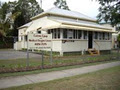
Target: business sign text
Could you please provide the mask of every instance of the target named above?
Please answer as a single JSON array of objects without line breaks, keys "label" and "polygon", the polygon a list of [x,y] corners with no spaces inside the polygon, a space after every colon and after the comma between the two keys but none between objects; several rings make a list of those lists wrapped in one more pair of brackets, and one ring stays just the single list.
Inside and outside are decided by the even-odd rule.
[{"label": "business sign text", "polygon": [[28,34],[28,48],[30,49],[34,49],[32,48],[37,49],[47,49],[51,48],[52,42],[51,44],[52,36],[51,34]]}]

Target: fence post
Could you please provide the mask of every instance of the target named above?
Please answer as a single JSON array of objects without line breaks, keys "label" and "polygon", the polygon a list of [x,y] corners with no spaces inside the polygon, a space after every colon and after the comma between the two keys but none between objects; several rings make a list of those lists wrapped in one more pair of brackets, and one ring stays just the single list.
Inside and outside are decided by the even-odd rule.
[{"label": "fence post", "polygon": [[53,64],[53,60],[52,53],[52,47],[51,49],[50,56],[50,60],[51,66]]},{"label": "fence post", "polygon": [[119,56],[120,51],[120,48],[118,46],[118,60],[120,60],[120,54]]},{"label": "fence post", "polygon": [[26,64],[28,68],[29,66],[29,50],[27,48],[27,59]]},{"label": "fence post", "polygon": [[41,67],[43,70],[44,66],[44,52],[42,50],[42,58]]},{"label": "fence post", "polygon": [[110,54],[112,61],[114,58],[113,59],[114,56],[113,49],[111,49],[111,56]]},{"label": "fence post", "polygon": [[[29,49],[28,46],[29,48],[28,41],[28,37],[27,40],[27,55],[26,66],[29,67]],[[27,33],[27,35],[28,35],[28,34]]]},{"label": "fence post", "polygon": [[117,47],[117,59],[119,59],[119,47]]}]

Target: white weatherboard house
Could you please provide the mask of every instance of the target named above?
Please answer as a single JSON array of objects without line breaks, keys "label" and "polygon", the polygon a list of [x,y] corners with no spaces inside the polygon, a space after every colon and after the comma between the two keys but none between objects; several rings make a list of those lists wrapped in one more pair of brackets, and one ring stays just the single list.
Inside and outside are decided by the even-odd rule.
[{"label": "white weatherboard house", "polygon": [[71,11],[55,8],[53,8],[40,14],[36,16],[31,18],[32,21],[27,24],[23,25],[24,26],[19,27],[19,36],[18,43],[17,41],[14,45],[15,50],[19,50],[23,48],[27,48],[27,33],[31,33],[30,32],[34,33],[38,33],[45,34],[43,33],[52,34],[52,50],[56,52],[60,52],[61,55],[66,52],[79,52],[86,51],[90,48],[94,48],[98,50],[111,50],[112,46],[112,41],[111,41],[113,30],[112,32],[112,28],[103,26],[96,23],[96,20],[80,13],[78,12]]}]

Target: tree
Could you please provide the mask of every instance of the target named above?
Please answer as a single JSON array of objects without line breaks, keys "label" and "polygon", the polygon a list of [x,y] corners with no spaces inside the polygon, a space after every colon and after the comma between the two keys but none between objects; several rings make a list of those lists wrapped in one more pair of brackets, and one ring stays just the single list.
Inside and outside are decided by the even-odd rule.
[{"label": "tree", "polygon": [[19,0],[17,4],[16,11],[14,12],[18,11],[22,13],[22,14],[25,19],[25,23],[29,22],[31,17],[32,17],[44,11],[42,10],[44,9],[41,9],[37,1],[36,3],[36,0]]},{"label": "tree", "polygon": [[5,4],[1,4],[0,9],[0,14],[1,12],[0,17],[0,38],[1,36],[4,40],[4,36],[5,38],[7,34],[7,31],[9,28],[8,22],[5,22],[6,15],[7,11],[8,5],[7,3],[3,3]]},{"label": "tree", "polygon": [[43,9],[41,9],[38,3],[38,2],[35,1],[37,0],[20,0],[17,2],[17,6],[16,6],[14,11],[13,12],[13,13],[20,12],[21,13],[14,21],[14,31],[13,29],[14,33],[13,32],[14,36],[17,36],[18,35],[18,31],[17,28],[25,24],[26,23],[30,22],[30,18],[36,15],[41,13],[42,11],[43,13]]},{"label": "tree", "polygon": [[7,39],[5,39],[9,36],[18,36],[18,32],[17,28],[21,26],[30,21],[30,18],[44,11],[40,8],[40,7],[38,3],[37,4],[36,0],[19,0],[17,1],[5,3],[7,2],[4,3],[1,3],[1,0],[0,3],[0,41],[7,46],[7,42],[6,44]]},{"label": "tree", "polygon": [[100,12],[97,17],[98,17],[98,20],[99,22],[103,20],[106,22],[111,22],[109,23],[113,26],[117,26],[116,25],[120,24],[120,0],[98,0],[100,5],[101,5],[99,9]]},{"label": "tree", "polygon": [[1,12],[0,17],[0,22],[4,22],[4,20],[5,20],[8,7],[8,5],[9,4],[5,3],[1,5],[0,10],[0,14]]},{"label": "tree", "polygon": [[[24,24],[29,22],[31,17],[32,17],[44,11],[42,10],[44,9],[41,9],[38,3],[38,2],[35,1],[37,0],[17,0],[19,1],[10,2],[6,3],[6,2],[2,4],[0,1],[0,26],[1,34],[4,32],[5,34],[6,32],[6,35],[0,35],[3,36],[10,35],[17,36],[18,31],[17,28]],[[2,29],[4,28],[2,27],[7,27],[7,31]],[[9,27],[7,26],[5,26],[7,22],[8,25],[9,23]],[[8,32],[13,32],[9,34],[8,33]]]},{"label": "tree", "polygon": [[7,36],[12,36],[13,35],[12,32],[14,31],[13,28],[14,21],[16,18],[17,17],[20,15],[20,12],[17,12],[13,13],[13,11],[14,11],[16,6],[16,2],[9,2],[7,3],[3,3],[0,8],[1,15],[0,16],[0,32],[1,36],[3,39]]},{"label": "tree", "polygon": [[120,33],[117,37],[118,45],[119,49],[120,47]]},{"label": "tree", "polygon": [[56,0],[54,3],[55,6],[61,9],[70,10],[66,2],[66,0]]},{"label": "tree", "polygon": [[8,27],[10,27],[8,22],[4,22],[6,23],[0,23],[0,37],[7,47],[7,44],[5,40],[6,36],[10,33],[8,29],[10,28]]}]

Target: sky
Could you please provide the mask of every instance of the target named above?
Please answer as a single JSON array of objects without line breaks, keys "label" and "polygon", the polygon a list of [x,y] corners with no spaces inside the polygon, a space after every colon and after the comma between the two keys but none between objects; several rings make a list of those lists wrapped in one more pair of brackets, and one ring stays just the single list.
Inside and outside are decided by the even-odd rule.
[{"label": "sky", "polygon": [[[98,10],[99,6],[100,6],[96,0],[66,0],[67,4],[71,11],[76,11],[86,15],[93,18],[96,18],[97,14],[98,16],[99,11]],[[55,0],[42,0],[42,7],[45,11],[55,6],[53,4]],[[1,0],[1,2],[16,1],[14,0]],[[37,0],[39,3],[40,5],[40,0]]]}]

